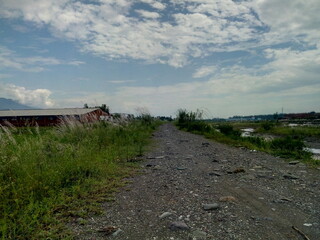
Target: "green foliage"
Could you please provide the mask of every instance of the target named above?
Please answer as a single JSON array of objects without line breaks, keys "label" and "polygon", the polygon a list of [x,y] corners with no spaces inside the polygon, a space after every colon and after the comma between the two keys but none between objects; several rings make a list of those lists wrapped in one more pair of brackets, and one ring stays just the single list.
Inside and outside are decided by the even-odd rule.
[{"label": "green foliage", "polygon": [[203,112],[199,110],[198,110],[195,112],[190,111],[190,112],[184,109],[180,109],[178,110],[177,119],[177,126],[181,129],[186,129],[187,131],[191,131],[206,132],[211,131],[211,126],[207,124],[203,121],[201,120],[202,118]]},{"label": "green foliage", "polygon": [[311,157],[311,153],[304,151],[305,146],[304,142],[300,139],[298,138],[294,138],[290,136],[287,136],[287,137],[275,139],[271,141],[270,146],[270,147],[276,154],[281,156],[284,157],[293,157],[299,159],[306,159]]},{"label": "green foliage", "polygon": [[275,139],[271,141],[271,148],[274,149],[278,150],[297,151],[302,151],[305,146],[305,144],[299,139],[295,139],[292,137],[286,136],[288,137]]},{"label": "green foliage", "polygon": [[103,122],[95,124],[81,123],[68,118],[60,127],[42,130],[38,128],[20,129],[13,129],[2,127],[0,131],[0,239],[68,239],[69,234],[63,223],[63,217],[69,217],[82,216],[93,205],[87,203],[85,199],[92,198],[99,199],[108,195],[114,188],[123,184],[121,179],[132,172],[132,166],[131,159],[142,154],[152,132],[156,125],[155,121],[150,121],[147,126],[143,121],[135,121],[124,124],[113,125]]},{"label": "green foliage", "polygon": [[285,136],[289,135],[298,137],[302,138],[307,137],[320,137],[320,127],[302,126],[293,127],[283,126],[279,126],[272,129],[269,132],[276,135],[280,135]]},{"label": "green foliage", "polygon": [[243,138],[242,136],[241,140],[247,142],[251,143],[254,146],[259,149],[268,149],[269,147],[269,143],[265,140],[259,137],[247,137]]},{"label": "green foliage", "polygon": [[202,116],[202,111],[193,112],[189,112],[181,108],[178,112],[176,125],[181,129],[188,131],[205,135],[208,138],[227,144],[237,146],[243,146],[249,148],[267,152],[281,157],[301,159],[313,165],[319,165],[320,162],[312,160],[311,153],[304,150],[305,146],[302,140],[302,137],[307,136],[317,136],[314,134],[319,134],[319,127],[316,131],[313,127],[313,134],[305,128],[302,130],[299,128],[296,130],[290,128],[290,132],[285,128],[277,126],[274,122],[268,121],[261,123],[249,123],[251,127],[260,128],[260,132],[274,132],[280,130],[287,135],[287,137],[275,139],[270,142],[260,137],[242,137],[239,128],[248,127],[248,123],[219,124],[215,126],[200,120],[198,116]]},{"label": "green foliage", "polygon": [[219,129],[222,134],[235,138],[237,138],[241,136],[241,132],[239,130],[235,130],[232,125],[226,124],[222,124],[224,125],[220,125],[216,128]]},{"label": "green foliage", "polygon": [[263,121],[261,124],[262,129],[266,131],[267,131],[271,130],[274,126],[274,123],[270,121]]}]

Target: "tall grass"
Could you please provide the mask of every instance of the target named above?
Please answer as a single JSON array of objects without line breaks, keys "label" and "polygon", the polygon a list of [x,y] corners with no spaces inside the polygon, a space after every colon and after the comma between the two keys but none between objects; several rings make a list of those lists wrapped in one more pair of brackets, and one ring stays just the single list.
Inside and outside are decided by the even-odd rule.
[{"label": "tall grass", "polygon": [[155,123],[151,121],[148,125],[139,120],[124,124],[112,125],[104,122],[93,124],[79,122],[74,119],[66,119],[60,127],[42,130],[37,127],[33,128],[18,129],[2,126],[0,132],[0,239],[71,239],[66,228],[62,224],[64,217],[78,217],[86,214],[93,204],[87,205],[88,199],[106,197],[115,187],[124,184],[120,179],[131,173],[133,168],[131,159],[143,153],[148,142],[151,133],[155,127]]},{"label": "tall grass", "polygon": [[[187,117],[190,116],[195,116],[195,113],[184,110],[179,110],[178,112],[176,124],[180,129],[204,135],[208,138],[227,144],[237,146],[243,146],[249,148],[267,152],[281,157],[290,158],[301,159],[313,165],[319,165],[320,161],[313,161],[311,157],[311,153],[304,150],[306,146],[303,141],[302,137],[307,135],[306,132],[304,136],[301,132],[298,136],[291,132],[283,137],[268,141],[265,140],[259,137],[242,137],[239,129],[239,125],[234,126],[226,123],[214,125],[193,117]],[[273,131],[277,128],[275,124],[271,122],[263,122],[259,124],[255,123],[255,126],[259,126],[264,131]]]}]

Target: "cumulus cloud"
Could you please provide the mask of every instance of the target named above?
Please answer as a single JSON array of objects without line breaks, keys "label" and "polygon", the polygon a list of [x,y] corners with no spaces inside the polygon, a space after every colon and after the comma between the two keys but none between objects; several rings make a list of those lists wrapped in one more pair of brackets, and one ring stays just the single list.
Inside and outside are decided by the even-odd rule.
[{"label": "cumulus cloud", "polygon": [[[232,51],[245,48],[249,49],[257,46],[261,46],[290,40],[299,39],[310,44],[318,44],[320,17],[318,13],[320,9],[319,1],[313,0],[306,2],[299,0],[285,0],[280,2],[275,0],[243,1],[221,0],[217,1],[201,0],[170,0],[165,3],[154,0],[141,0],[159,12],[134,9],[136,3],[142,1],[130,0],[113,1],[99,0],[93,4],[89,2],[65,0],[50,0],[44,1],[36,0],[29,2],[18,0],[0,0],[1,9],[0,16],[8,18],[21,18],[41,26],[48,26],[54,36],[78,42],[82,46],[82,50],[110,59],[124,58],[139,59],[149,62],[157,62],[179,67],[186,65],[194,57],[203,57],[216,51]],[[175,11],[170,11],[169,20],[160,19],[160,15],[169,7]],[[130,14],[130,10],[135,10],[144,18],[134,17]]]},{"label": "cumulus cloud", "polygon": [[320,2],[316,0],[303,1],[299,0],[285,0],[281,1],[273,0],[259,0],[252,5],[256,12],[258,13],[261,20],[270,27],[270,32],[265,37],[270,41],[283,41],[287,39],[297,38],[310,44],[318,44],[320,33],[319,29],[320,21]]},{"label": "cumulus cloud", "polygon": [[13,85],[15,84],[0,84],[0,94],[5,97],[8,98],[14,99],[20,103],[28,105],[35,107],[42,107],[40,108],[52,107],[54,106],[54,102],[50,97],[52,93],[50,90],[46,89],[37,89],[31,90],[24,87]]},{"label": "cumulus cloud", "polygon": [[152,7],[159,10],[164,10],[166,7],[166,5],[159,1],[153,0],[142,0],[140,1],[148,4]]},{"label": "cumulus cloud", "polygon": [[[150,0],[142,0],[159,12],[153,12],[136,9],[143,18],[133,17],[130,12],[138,1],[127,0],[117,1],[100,1],[95,4],[86,3],[81,1],[60,0],[56,1],[50,0],[44,2],[37,0],[26,3],[20,0],[14,0],[10,1],[0,0],[3,7],[0,13],[3,17],[20,17],[41,26],[48,26],[54,36],[78,42],[82,46],[82,50],[110,59],[119,59],[123,58],[140,59],[152,63],[156,62],[178,67],[186,65],[192,57],[202,57],[207,55],[211,50],[223,48],[227,50],[229,46],[255,39],[256,28],[262,24],[255,15],[250,12],[251,6],[234,2],[230,0],[216,1],[169,1],[164,4],[160,1]],[[159,17],[168,4],[175,10],[170,15],[167,21]],[[173,5],[181,5],[174,9]],[[219,14],[218,8],[222,10]]]}]

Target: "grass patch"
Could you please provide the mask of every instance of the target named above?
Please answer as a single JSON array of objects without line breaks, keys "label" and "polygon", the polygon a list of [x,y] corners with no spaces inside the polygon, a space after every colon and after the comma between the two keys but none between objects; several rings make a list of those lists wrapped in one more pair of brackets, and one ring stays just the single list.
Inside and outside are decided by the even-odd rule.
[{"label": "grass patch", "polygon": [[124,184],[123,178],[135,173],[136,165],[130,161],[136,157],[142,155],[157,124],[149,119],[147,123],[141,120],[115,126],[107,123],[85,124],[69,119],[57,128],[31,128],[17,129],[13,127],[1,127],[0,136],[0,239],[72,239],[72,234],[67,228],[65,223],[72,218],[84,217],[91,213],[96,213],[100,211],[99,202],[108,200],[116,189]]},{"label": "grass patch", "polygon": [[[271,154],[285,158],[292,158],[302,160],[310,165],[319,166],[320,162],[312,159],[312,154],[309,152],[304,150],[306,147],[302,139],[307,136],[317,136],[318,131],[312,131],[315,129],[306,130],[299,130],[291,129],[285,132],[282,137],[268,141],[265,140],[259,137],[242,137],[241,134],[240,129],[248,126],[243,123],[233,124],[227,124],[225,123],[213,125],[195,117],[191,118],[185,116],[196,116],[196,113],[188,112],[185,110],[179,110],[178,113],[176,124],[180,129],[206,136],[207,138],[215,140],[222,143],[238,147],[241,146],[251,149],[267,152]],[[250,123],[250,127],[259,128],[261,133],[262,132],[274,133],[278,129],[285,129],[278,126],[280,125],[273,122],[265,121],[260,123]]]},{"label": "grass patch", "polygon": [[287,126],[283,126],[279,125],[267,130],[259,128],[257,130],[262,133],[266,133],[283,136],[293,136],[301,138],[310,137],[315,137],[320,138],[320,127],[304,126],[291,127]]}]

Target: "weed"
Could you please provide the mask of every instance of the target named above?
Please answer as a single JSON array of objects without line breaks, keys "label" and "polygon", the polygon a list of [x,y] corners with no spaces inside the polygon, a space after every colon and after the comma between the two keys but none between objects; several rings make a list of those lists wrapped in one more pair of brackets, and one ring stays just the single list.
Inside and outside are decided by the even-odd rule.
[{"label": "weed", "polygon": [[305,150],[305,146],[303,141],[303,137],[310,136],[317,136],[319,134],[319,128],[315,129],[303,129],[299,128],[295,130],[287,127],[281,127],[277,124],[271,121],[267,121],[260,123],[250,123],[250,126],[260,130],[260,132],[273,132],[282,133],[288,136],[275,139],[270,142],[258,137],[242,137],[239,128],[248,126],[242,123],[228,124],[219,124],[215,126],[200,119],[201,115],[201,111],[193,112],[189,112],[186,110],[180,109],[178,112],[176,124],[179,128],[188,131],[201,134],[211,139],[227,144],[235,146],[243,146],[252,149],[263,151],[286,158],[292,158],[301,159],[312,165],[319,165],[319,161],[312,160],[311,153]]},{"label": "weed", "polygon": [[133,164],[126,161],[142,154],[152,132],[156,125],[154,121],[150,120],[148,125],[141,121],[134,121],[120,125],[115,125],[104,123],[82,123],[76,119],[63,119],[62,124],[56,128],[48,128],[30,127],[13,130],[8,127],[1,126],[0,133],[0,239],[71,239],[71,235],[65,225],[66,218],[82,217],[98,208],[93,202],[98,202],[108,198],[115,189],[123,184],[122,178],[134,171]]}]

